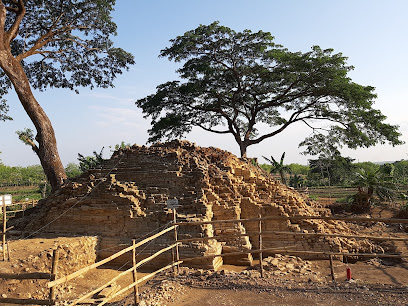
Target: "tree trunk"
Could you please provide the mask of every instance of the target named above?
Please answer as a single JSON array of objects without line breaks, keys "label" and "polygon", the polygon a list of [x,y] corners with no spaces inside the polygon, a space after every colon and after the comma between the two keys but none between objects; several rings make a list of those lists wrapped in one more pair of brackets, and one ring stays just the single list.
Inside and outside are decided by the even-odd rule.
[{"label": "tree trunk", "polygon": [[35,139],[38,144],[38,150],[34,150],[37,154],[39,158],[45,174],[52,187],[52,191],[55,191],[59,189],[67,177],[58,153],[55,134],[53,128],[49,119],[41,107],[36,100],[31,90],[29,82],[22,66],[12,55],[8,50],[0,50],[0,66],[9,78],[11,81],[22,105],[35,126],[37,133]]},{"label": "tree trunk", "polygon": [[247,156],[247,149],[248,145],[247,145],[242,142],[240,144],[239,142],[240,150],[241,158],[246,158]]}]

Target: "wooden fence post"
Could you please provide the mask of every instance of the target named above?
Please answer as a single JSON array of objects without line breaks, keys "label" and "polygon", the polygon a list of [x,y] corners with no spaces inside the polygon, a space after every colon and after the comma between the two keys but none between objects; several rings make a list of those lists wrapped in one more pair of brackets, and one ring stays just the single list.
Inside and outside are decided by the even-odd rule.
[{"label": "wooden fence post", "polygon": [[137,281],[137,271],[135,265],[136,267],[136,254],[135,239],[132,240],[133,246],[132,255],[133,255],[132,259],[134,271],[133,269],[133,282],[137,284],[134,287],[134,299],[135,305],[139,305],[139,293]]},{"label": "wooden fence post", "polygon": [[2,239],[3,261],[5,261],[6,251],[5,249],[6,247],[6,220],[6,205],[4,196],[0,196],[2,197],[3,207],[3,226]]},{"label": "wooden fence post", "polygon": [[261,252],[259,254],[260,268],[260,272],[262,279],[264,276],[263,266],[262,262],[263,260],[262,247],[262,221],[261,219],[262,217],[260,213],[259,216],[259,249]]},{"label": "wooden fence post", "polygon": [[[52,281],[56,280],[56,276],[58,269],[59,254],[59,250],[57,247],[57,249],[53,251],[53,255],[51,271],[51,275],[50,280]],[[49,300],[50,300],[51,305],[54,305],[55,303],[55,287],[57,286],[54,286],[50,288]]]},{"label": "wooden fence post", "polygon": [[9,263],[10,261],[10,251],[9,242],[6,238],[7,253]]},{"label": "wooden fence post", "polygon": [[334,271],[333,262],[332,255],[329,255],[330,266],[331,272],[331,277],[334,284],[336,284],[335,275]]},{"label": "wooden fence post", "polygon": [[[176,262],[179,262],[179,250],[177,240],[178,240],[177,225],[175,225],[177,220],[176,219],[176,209],[173,209],[173,215],[174,229],[174,235],[176,246]],[[176,267],[176,275],[179,274],[179,264],[177,264]]]}]

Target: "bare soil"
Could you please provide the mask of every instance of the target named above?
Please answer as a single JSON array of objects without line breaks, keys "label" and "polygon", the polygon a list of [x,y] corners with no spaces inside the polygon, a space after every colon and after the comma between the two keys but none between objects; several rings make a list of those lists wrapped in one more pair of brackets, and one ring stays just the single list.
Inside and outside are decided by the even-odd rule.
[{"label": "bare soil", "polygon": [[[374,258],[355,262],[334,260],[336,283],[332,282],[328,260],[305,261],[310,268],[305,271],[286,271],[266,270],[264,279],[260,277],[258,261],[253,267],[231,266],[225,265],[218,271],[199,270],[182,267],[178,277],[171,272],[163,274],[151,281],[141,288],[141,305],[166,305],[170,306],[189,305],[199,306],[206,305],[344,305],[408,305],[408,264],[406,260],[392,260]],[[42,255],[59,245],[69,244],[72,238],[64,237],[55,238],[38,238],[10,241],[11,261],[0,261],[0,273],[50,272],[50,255]],[[126,267],[117,267],[113,269],[105,268],[95,269],[76,279],[59,287],[57,296],[61,306],[98,287],[120,273]],[[0,280],[0,297],[48,299],[48,292],[46,286],[47,280]],[[408,227],[368,222],[364,224],[351,223],[352,227],[363,235],[408,237]],[[388,242],[380,243],[386,252],[395,252],[408,255],[408,242]],[[391,218],[394,213],[393,209],[377,207],[365,217],[378,217]],[[132,294],[110,305],[132,305],[134,300]],[[118,287],[123,288],[132,282],[132,276],[127,277],[117,282]],[[346,281],[346,268],[351,268],[352,281]]]}]

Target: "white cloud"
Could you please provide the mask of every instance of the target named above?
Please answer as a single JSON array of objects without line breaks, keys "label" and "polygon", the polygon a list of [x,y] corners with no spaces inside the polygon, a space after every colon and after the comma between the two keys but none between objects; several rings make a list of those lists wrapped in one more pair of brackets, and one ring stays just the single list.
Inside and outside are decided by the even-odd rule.
[{"label": "white cloud", "polygon": [[99,106],[94,105],[89,107],[90,110],[95,113],[95,124],[99,127],[105,128],[114,125],[120,125],[125,127],[140,128],[146,128],[148,125],[148,121],[143,118],[141,110],[136,108],[132,109],[128,108],[113,107],[109,107]]}]

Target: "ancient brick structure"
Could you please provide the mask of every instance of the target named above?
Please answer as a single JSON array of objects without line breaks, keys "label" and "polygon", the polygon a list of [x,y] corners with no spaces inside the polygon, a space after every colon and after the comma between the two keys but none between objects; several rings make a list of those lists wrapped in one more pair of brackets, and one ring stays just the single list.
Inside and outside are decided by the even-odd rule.
[{"label": "ancient brick structure", "polygon": [[[166,201],[171,198],[177,198],[181,207],[177,211],[177,219],[181,221],[225,220],[243,218],[256,218],[260,215],[265,216],[291,216],[298,215],[317,216],[323,214],[330,214],[329,210],[322,209],[292,189],[281,184],[247,161],[243,161],[230,153],[216,148],[201,148],[190,142],[177,140],[167,143],[154,145],[150,147],[138,146],[119,150],[98,169],[89,171],[48,198],[42,205],[39,217],[33,218],[27,228],[36,229],[46,226],[41,231],[53,232],[59,235],[94,235],[99,237],[99,256],[103,259],[127,245],[133,240],[149,235],[156,230],[163,227],[172,220],[172,213],[166,206]],[[258,247],[258,222],[245,222],[245,224],[210,224],[198,226],[185,226],[180,228],[179,238],[223,236],[239,233],[250,233],[250,237],[244,236],[184,244],[180,249],[181,257],[216,254]],[[373,245],[366,241],[358,242],[349,239],[333,238],[297,238],[293,236],[272,236],[263,238],[263,248],[294,246],[294,250],[335,251],[372,251]],[[270,220],[263,223],[263,231],[285,231],[354,234],[343,222],[331,221],[309,220],[297,222]],[[139,256],[143,257],[173,242],[173,234],[169,233],[146,247]],[[203,260],[194,264],[216,269],[222,262],[221,256],[213,259]],[[236,263],[248,263],[253,259],[250,255],[231,259]],[[161,258],[167,262],[171,257],[171,253]]]}]

